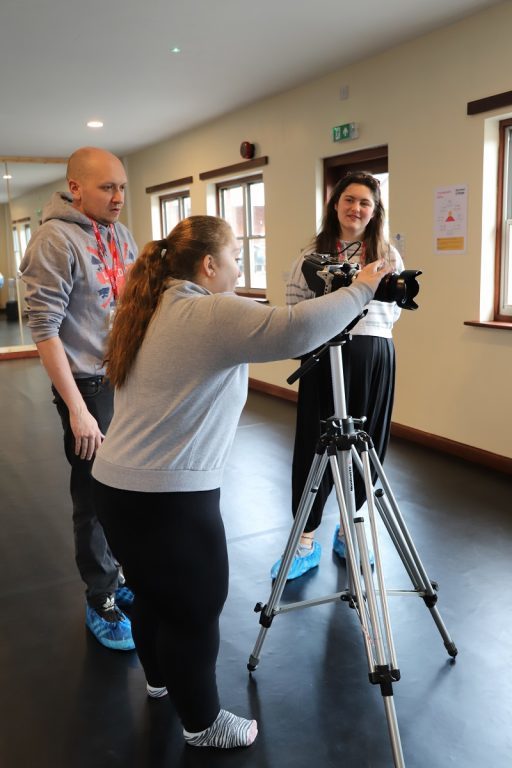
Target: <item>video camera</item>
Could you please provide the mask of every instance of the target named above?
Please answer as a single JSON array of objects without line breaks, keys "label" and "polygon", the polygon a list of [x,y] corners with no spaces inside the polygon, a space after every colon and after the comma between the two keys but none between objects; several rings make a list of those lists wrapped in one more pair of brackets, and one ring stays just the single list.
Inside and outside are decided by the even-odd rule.
[{"label": "video camera", "polygon": [[[337,255],[316,253],[305,255],[302,267],[302,271],[309,287],[318,297],[350,285],[360,269],[359,264],[352,264],[348,260],[340,262]],[[419,293],[419,285],[416,279],[422,272],[418,270],[405,270],[400,273],[395,272],[384,275],[374,296],[375,300],[386,302],[396,302],[399,307],[405,309],[414,310],[419,307],[413,299]]]}]

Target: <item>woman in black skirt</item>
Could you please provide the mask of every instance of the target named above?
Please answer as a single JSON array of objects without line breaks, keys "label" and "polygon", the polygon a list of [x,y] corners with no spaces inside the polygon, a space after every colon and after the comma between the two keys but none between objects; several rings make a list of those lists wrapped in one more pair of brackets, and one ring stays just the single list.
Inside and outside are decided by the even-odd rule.
[{"label": "woman in black skirt", "polygon": [[[398,251],[385,240],[383,231],[385,212],[381,201],[380,182],[369,173],[350,173],[337,183],[326,206],[320,232],[306,251],[293,265],[287,285],[287,304],[292,305],[316,296],[308,286],[302,271],[304,256],[313,252],[328,254],[361,266],[384,258],[394,271],[401,272],[404,267]],[[365,430],[371,436],[379,459],[383,462],[388,444],[394,395],[395,359],[392,329],[401,312],[396,303],[372,300],[368,306],[368,314],[351,329],[352,340],[342,347],[347,414],[355,418],[366,416]],[[292,468],[292,512],[295,517],[322,430],[321,421],[334,415],[330,359],[325,354],[316,365],[299,380],[296,432]],[[321,546],[314,539],[314,533],[320,524],[324,507],[334,484],[329,465],[324,475],[287,578],[297,578],[318,565],[321,557]],[[333,550],[343,561],[346,555],[345,540],[342,528],[338,523],[334,531]],[[356,509],[360,509],[366,498],[363,480],[356,469],[354,473]],[[275,579],[281,563],[279,559],[270,570]]]}]

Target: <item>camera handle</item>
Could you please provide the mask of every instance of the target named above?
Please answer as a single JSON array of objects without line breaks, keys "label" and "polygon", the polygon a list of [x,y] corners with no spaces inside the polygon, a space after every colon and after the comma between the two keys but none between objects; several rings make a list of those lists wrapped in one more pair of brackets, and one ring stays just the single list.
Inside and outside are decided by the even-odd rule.
[{"label": "camera handle", "polygon": [[[350,332],[360,320],[366,316],[368,310],[364,309],[361,313],[354,318],[346,327],[343,331],[328,342],[322,347],[312,353],[297,370],[290,375],[287,379],[287,384],[292,384],[304,375],[319,362],[322,356],[327,353],[332,346],[337,345],[341,346],[351,340]],[[343,408],[343,413],[338,413],[338,409],[336,409],[336,414],[342,416],[346,416],[346,412],[344,384],[342,379],[342,403],[338,404]],[[334,388],[336,394],[338,388]]]}]

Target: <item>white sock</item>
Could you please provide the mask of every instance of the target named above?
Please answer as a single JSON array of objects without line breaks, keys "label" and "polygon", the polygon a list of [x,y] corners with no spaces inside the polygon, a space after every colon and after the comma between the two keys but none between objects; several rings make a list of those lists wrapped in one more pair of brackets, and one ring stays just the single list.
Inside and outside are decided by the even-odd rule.
[{"label": "white sock", "polygon": [[257,735],[257,722],[254,720],[248,720],[221,709],[214,723],[207,729],[197,733],[193,733],[183,730],[185,741],[190,745],[200,747],[206,747],[229,748],[250,746],[254,741]]},{"label": "white sock", "polygon": [[158,699],[167,696],[168,692],[166,687],[159,687],[151,686],[148,682],[147,687],[147,692],[149,697]]},{"label": "white sock", "polygon": [[313,547],[313,540],[311,540],[311,545],[309,546],[306,545],[301,542],[298,546],[297,551],[298,556],[300,557],[304,557],[310,554],[311,554]]}]

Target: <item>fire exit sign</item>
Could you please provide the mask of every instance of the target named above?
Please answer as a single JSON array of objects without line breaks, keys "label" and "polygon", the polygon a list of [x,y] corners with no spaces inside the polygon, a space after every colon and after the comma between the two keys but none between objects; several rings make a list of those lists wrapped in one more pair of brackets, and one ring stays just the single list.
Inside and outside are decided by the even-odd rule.
[{"label": "fire exit sign", "polygon": [[332,137],[335,142],[347,140],[354,139],[358,137],[358,127],[356,122],[352,122],[333,127],[332,132]]}]

